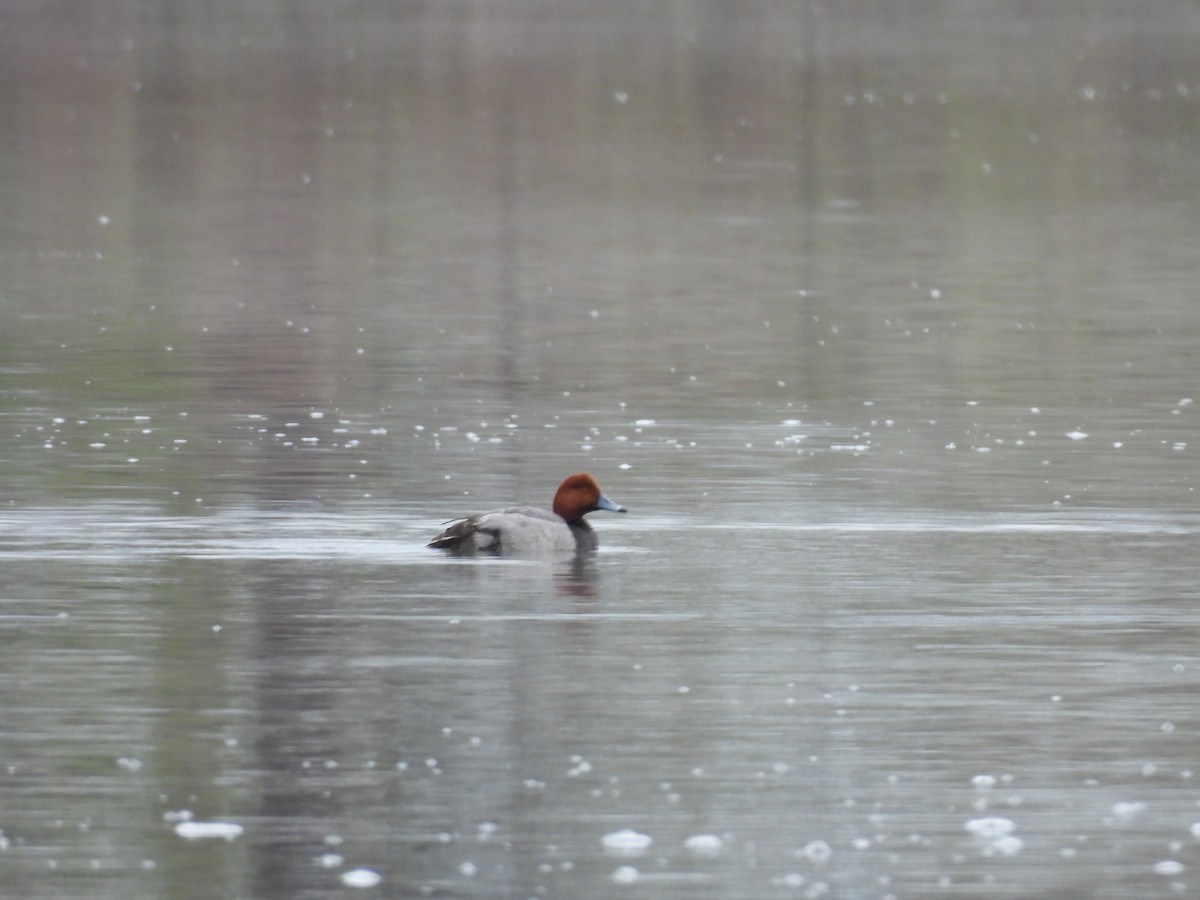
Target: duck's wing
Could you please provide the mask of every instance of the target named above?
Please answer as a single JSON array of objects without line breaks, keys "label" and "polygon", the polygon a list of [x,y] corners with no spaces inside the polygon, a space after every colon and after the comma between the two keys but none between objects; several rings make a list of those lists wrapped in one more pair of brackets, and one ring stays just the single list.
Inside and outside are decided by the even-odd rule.
[{"label": "duck's wing", "polygon": [[480,551],[493,551],[499,549],[500,535],[497,523],[493,522],[489,525],[487,520],[495,513],[485,513],[451,521],[427,546],[431,548],[445,550],[457,553],[471,554]]},{"label": "duck's wing", "polygon": [[521,525],[531,520],[560,520],[551,512],[533,507],[515,506],[478,514],[451,521],[446,526],[427,546],[433,548],[468,554],[478,552],[497,552],[502,548],[502,532],[515,528],[522,531]]},{"label": "duck's wing", "polygon": [[448,550],[460,550],[469,542],[473,549],[474,518],[464,518],[449,522],[445,528],[427,544],[428,548]]}]

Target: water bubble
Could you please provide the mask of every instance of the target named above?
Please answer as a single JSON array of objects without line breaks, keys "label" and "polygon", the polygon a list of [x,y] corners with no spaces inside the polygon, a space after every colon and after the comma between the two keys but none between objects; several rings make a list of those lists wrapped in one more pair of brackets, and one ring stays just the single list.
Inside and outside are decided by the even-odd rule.
[{"label": "water bubble", "polygon": [[686,839],[684,845],[688,850],[698,855],[716,855],[723,848],[723,843],[720,837],[710,834],[697,834]]},{"label": "water bubble", "polygon": [[195,840],[220,838],[231,841],[240,836],[244,831],[243,827],[235,823],[219,822],[202,822],[189,820],[178,822],[175,829],[176,834],[188,840]]},{"label": "water bubble", "polygon": [[797,855],[802,856],[817,864],[823,864],[831,858],[832,854],[832,849],[828,843],[820,839],[811,841],[798,851]]},{"label": "water bubble", "polygon": [[982,851],[983,855],[988,856],[998,855],[1007,857],[1016,855],[1023,847],[1023,843],[1022,839],[1014,835],[1007,835],[990,842]]},{"label": "water bubble", "polygon": [[1147,807],[1145,803],[1137,801],[1123,801],[1112,804],[1111,811],[1112,815],[1117,821],[1122,823],[1131,821],[1145,811]]},{"label": "water bubble", "polygon": [[629,828],[625,828],[602,836],[601,843],[606,850],[623,853],[641,853],[648,849],[653,842],[652,837]]},{"label": "water bubble", "polygon": [[348,887],[359,888],[368,888],[376,886],[381,883],[382,879],[379,874],[371,870],[364,868],[357,868],[344,872],[341,876],[342,883]]},{"label": "water bubble", "polygon": [[993,816],[973,819],[967,821],[964,826],[965,830],[977,837],[992,839],[1002,837],[1012,833],[1015,828],[1015,822],[1006,818]]},{"label": "water bubble", "polygon": [[640,878],[640,873],[635,867],[629,866],[621,866],[613,872],[611,878],[615,883],[623,885],[628,885],[636,883]]}]

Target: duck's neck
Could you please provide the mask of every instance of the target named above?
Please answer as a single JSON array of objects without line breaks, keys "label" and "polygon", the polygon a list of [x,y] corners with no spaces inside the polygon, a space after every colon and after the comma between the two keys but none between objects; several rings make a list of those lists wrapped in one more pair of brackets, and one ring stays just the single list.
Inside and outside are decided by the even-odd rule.
[{"label": "duck's neck", "polygon": [[577,550],[584,551],[591,551],[597,549],[597,539],[595,533],[587,522],[582,518],[575,522],[567,523],[575,539]]}]

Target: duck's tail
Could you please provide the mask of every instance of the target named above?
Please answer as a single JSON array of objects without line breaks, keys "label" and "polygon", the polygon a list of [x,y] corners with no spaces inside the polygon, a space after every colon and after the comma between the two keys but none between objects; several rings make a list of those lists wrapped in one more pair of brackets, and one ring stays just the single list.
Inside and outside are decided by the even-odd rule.
[{"label": "duck's tail", "polygon": [[475,543],[476,523],[470,517],[453,521],[427,545],[428,548],[446,550],[454,552],[469,552],[475,550]]}]

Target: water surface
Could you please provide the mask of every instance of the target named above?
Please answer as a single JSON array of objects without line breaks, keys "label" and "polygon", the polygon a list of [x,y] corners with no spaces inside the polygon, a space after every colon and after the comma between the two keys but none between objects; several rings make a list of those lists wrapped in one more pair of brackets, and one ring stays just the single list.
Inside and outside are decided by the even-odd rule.
[{"label": "water surface", "polygon": [[[0,634],[5,701],[0,737],[0,871],[14,897],[881,897],[1188,896],[1200,861],[1196,466],[1197,226],[1197,11],[1187,6],[1068,2],[1026,11],[982,1],[888,6],[592,4],[122,4],[83,16],[3,3],[0,156],[0,459]],[[601,551],[582,559],[451,559],[423,547],[446,518],[516,501],[546,503],[559,479],[583,468],[631,513],[593,516]]]}]

